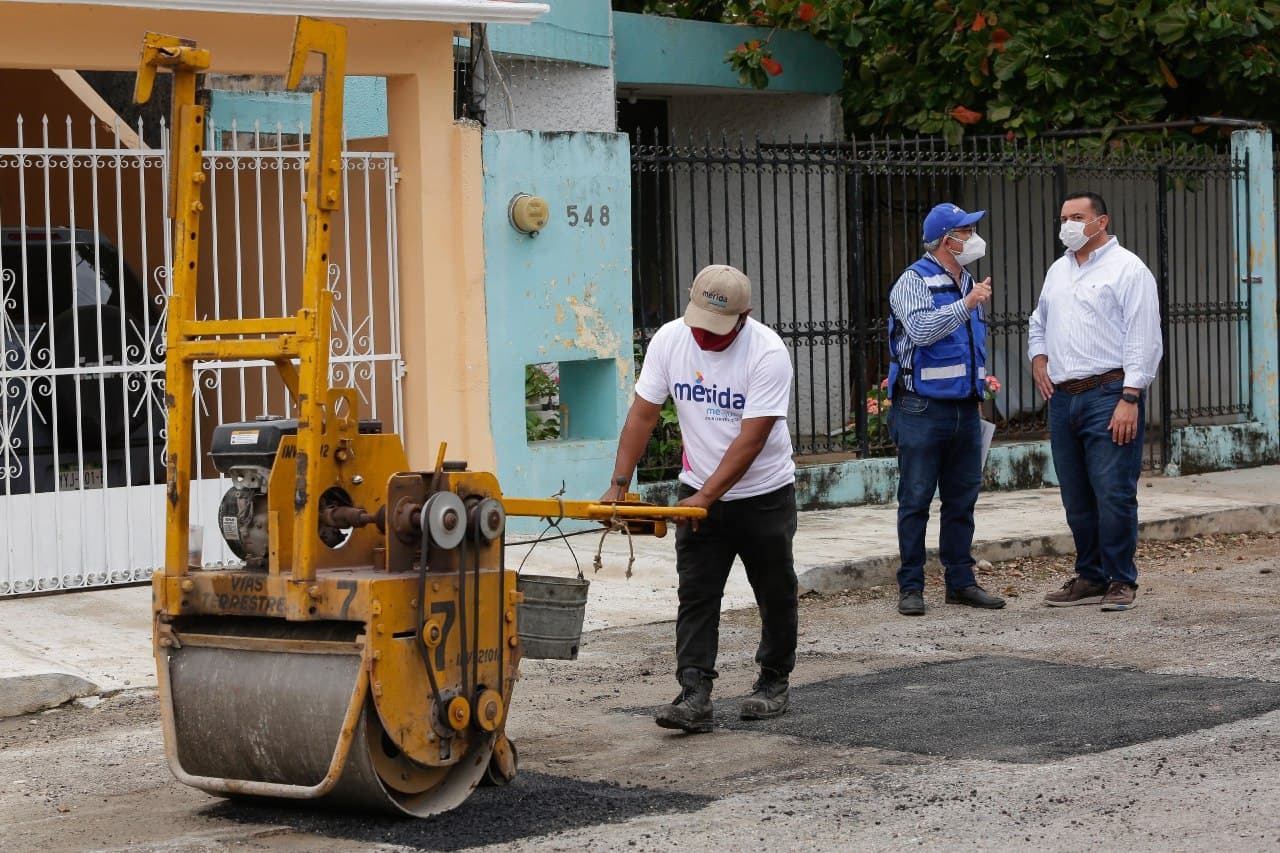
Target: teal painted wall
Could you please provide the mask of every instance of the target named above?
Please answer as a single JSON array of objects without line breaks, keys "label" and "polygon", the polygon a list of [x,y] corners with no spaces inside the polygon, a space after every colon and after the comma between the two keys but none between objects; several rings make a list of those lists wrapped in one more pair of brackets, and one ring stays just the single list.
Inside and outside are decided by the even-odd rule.
[{"label": "teal painted wall", "polygon": [[1277,346],[1277,291],[1280,284],[1277,273],[1273,144],[1270,130],[1250,129],[1232,132],[1232,159],[1249,165],[1234,181],[1234,197],[1237,277],[1243,292],[1236,298],[1249,302],[1249,347],[1240,351],[1241,390],[1250,399],[1250,420],[1242,424],[1190,426],[1172,431],[1168,474],[1189,474],[1273,464],[1280,460],[1280,361]]},{"label": "teal painted wall", "polygon": [[498,53],[571,61],[593,66],[608,67],[611,63],[611,6],[609,0],[554,0],[548,13],[529,25],[489,25],[488,33],[490,48]]},{"label": "teal painted wall", "polygon": [[[633,382],[630,245],[631,232],[629,147],[626,135],[607,133],[556,133],[501,131],[483,134],[485,282],[492,418],[499,481],[506,495],[545,498],[565,487],[567,499],[594,500],[606,490]],[[543,442],[525,441],[524,367],[545,362],[560,363],[560,402],[567,407],[567,437]],[[520,192],[544,198],[551,212],[547,227],[536,236],[519,233],[509,224],[509,201]],[[512,519],[508,527],[516,533],[534,532],[543,526],[532,520]]]},{"label": "teal painted wall", "polygon": [[[618,86],[679,85],[740,89],[736,74],[724,60],[725,54],[747,40],[769,38],[771,30],[765,29],[627,13],[615,13],[613,17],[615,52],[615,74]],[[769,92],[797,92],[827,94],[839,92],[843,81],[843,66],[838,54],[805,33],[778,31],[770,43],[774,56],[783,66],[783,73],[770,79]]]},{"label": "teal painted wall", "polygon": [[[234,119],[238,132],[252,132],[256,121],[263,133],[274,132],[278,122],[285,134],[297,133],[300,126],[309,132],[311,95],[307,93],[285,92],[241,92],[215,89],[210,92],[210,122],[217,131],[229,131]],[[344,98],[344,120],[348,140],[387,136],[386,103],[386,80],[381,77],[349,77],[345,79]]]}]

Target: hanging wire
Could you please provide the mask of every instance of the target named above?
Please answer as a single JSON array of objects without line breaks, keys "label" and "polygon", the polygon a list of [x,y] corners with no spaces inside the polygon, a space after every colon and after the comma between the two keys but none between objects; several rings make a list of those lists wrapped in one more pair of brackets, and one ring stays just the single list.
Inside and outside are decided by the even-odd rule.
[{"label": "hanging wire", "polygon": [[[571,537],[596,533],[590,529],[566,534],[559,525],[564,519],[563,498],[566,488],[563,480],[560,490],[549,497],[556,499],[559,506],[559,514],[555,520],[545,517],[547,525],[535,539],[509,543],[505,543],[504,547],[529,544],[529,549],[522,559],[517,570],[519,574],[528,558],[539,544],[559,539],[564,541],[573,559],[579,581],[585,578],[574,550],[567,540]],[[598,543],[593,560],[594,573],[598,573],[603,566],[602,551],[605,540],[610,533],[622,532],[627,540],[629,554],[625,574],[626,580],[632,577],[635,558],[634,542],[630,528],[625,521],[617,517],[617,506],[615,503],[612,516],[608,521]],[[551,530],[557,531],[557,535],[547,536]]]},{"label": "hanging wire", "polygon": [[[517,570],[517,575],[521,572],[526,561],[538,544],[551,539],[563,539],[574,561],[578,579],[582,580],[584,576],[574,550],[567,540],[569,536],[575,534],[565,534],[559,524],[564,520],[563,503],[563,496],[566,489],[563,480],[560,490],[549,497],[556,499],[559,506],[559,516],[553,521],[546,516],[547,525],[541,533],[530,543],[530,547],[522,559]],[[553,529],[560,534],[550,538],[545,535]],[[526,544],[522,542],[512,544]]]}]

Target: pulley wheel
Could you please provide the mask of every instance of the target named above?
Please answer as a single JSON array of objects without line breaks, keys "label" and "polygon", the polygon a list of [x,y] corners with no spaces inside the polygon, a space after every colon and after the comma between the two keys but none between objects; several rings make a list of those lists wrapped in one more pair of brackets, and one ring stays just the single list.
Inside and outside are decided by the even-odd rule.
[{"label": "pulley wheel", "polygon": [[465,535],[467,518],[465,506],[461,498],[452,492],[437,492],[430,496],[422,512],[425,522],[421,525],[428,533],[432,541],[440,548],[450,550],[461,544]]},{"label": "pulley wheel", "polygon": [[503,504],[498,500],[491,498],[484,498],[473,510],[473,517],[480,533],[485,539],[491,541],[500,537],[504,533],[506,516]]},{"label": "pulley wheel", "polygon": [[475,725],[483,731],[492,732],[496,730],[502,721],[504,713],[503,702],[500,694],[496,690],[486,689],[477,697],[473,711]]}]

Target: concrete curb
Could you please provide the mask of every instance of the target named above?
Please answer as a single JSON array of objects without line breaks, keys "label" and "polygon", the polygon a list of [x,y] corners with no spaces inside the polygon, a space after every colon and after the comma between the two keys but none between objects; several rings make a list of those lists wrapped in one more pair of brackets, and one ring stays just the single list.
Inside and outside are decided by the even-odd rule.
[{"label": "concrete curb", "polygon": [[[1139,522],[1139,539],[1163,541],[1192,537],[1198,535],[1280,531],[1280,504],[1261,504]],[[812,591],[825,594],[894,583],[899,562],[898,554],[892,553],[826,563],[799,569],[798,578],[801,591]],[[972,553],[975,558],[993,562],[1023,557],[1064,555],[1074,552],[1074,542],[1069,531],[1055,534],[974,541]],[[930,565],[938,566],[937,548],[930,548],[926,558]]]}]

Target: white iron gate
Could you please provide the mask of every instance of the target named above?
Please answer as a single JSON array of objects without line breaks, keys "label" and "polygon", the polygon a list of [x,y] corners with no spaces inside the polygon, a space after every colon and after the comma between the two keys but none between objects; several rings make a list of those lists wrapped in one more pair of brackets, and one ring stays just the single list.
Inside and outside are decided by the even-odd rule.
[{"label": "white iron gate", "polygon": [[[0,588],[0,596],[143,581],[164,561],[164,350],[168,273],[172,258],[167,218],[167,156],[161,151],[99,144],[95,126],[66,123],[64,140],[45,119],[35,145],[19,118],[15,146],[0,148]],[[305,249],[305,150],[286,148],[279,129],[274,134],[251,134],[258,148],[207,152],[198,317],[212,319],[290,315],[298,310]],[[386,431],[401,431],[401,371],[395,217],[396,167],[390,153],[346,153],[343,212],[335,217],[328,285],[334,294],[331,382],[359,390],[362,417],[380,419]],[[197,363],[195,439],[198,449],[191,522],[204,528],[204,562],[235,560],[217,533],[216,508],[226,486],[205,452],[215,425],[269,415],[291,416],[291,401],[269,362]]]}]

